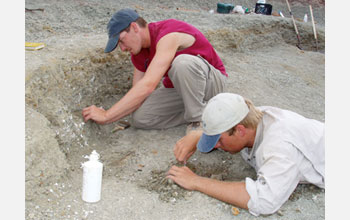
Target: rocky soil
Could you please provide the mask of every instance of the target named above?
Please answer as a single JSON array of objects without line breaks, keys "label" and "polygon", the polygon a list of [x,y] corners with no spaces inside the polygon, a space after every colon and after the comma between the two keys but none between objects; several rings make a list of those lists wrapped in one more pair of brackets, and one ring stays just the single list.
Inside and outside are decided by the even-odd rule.
[{"label": "rocky soil", "polygon": [[[107,39],[106,26],[112,14],[118,10],[127,7],[134,8],[149,22],[170,18],[183,20],[194,25],[204,33],[222,58],[229,76],[227,91],[238,93],[249,98],[257,105],[270,105],[288,109],[321,121],[325,121],[325,15],[324,0],[307,1],[299,0],[289,1],[300,33],[302,51],[296,47],[297,39],[285,1],[272,0],[267,2],[273,5],[273,12],[282,12],[285,17],[250,14],[243,15],[210,13],[210,9],[216,11],[217,0],[142,1],[97,0],[73,1],[31,0],[25,2],[25,19],[25,40],[31,42],[41,42],[47,45],[39,51],[26,51],[25,56],[25,219],[224,219],[252,219],[252,215],[244,209],[235,217],[231,212],[232,206],[197,192],[187,191],[164,179],[165,174],[171,165],[176,163],[172,150],[175,142],[185,134],[186,125],[164,130],[145,130],[130,128],[126,130],[113,132],[116,123],[101,126],[91,122],[84,123],[81,116],[81,109],[92,104],[108,108],[121,98],[131,86],[132,68],[129,55],[118,50],[107,55],[103,52]],[[199,175],[230,181],[243,180],[247,176],[255,179],[255,172],[237,155],[232,155],[218,150],[208,154],[195,153],[187,165]],[[300,185],[279,212],[269,216],[261,216],[254,219],[325,219],[325,190],[309,185]],[[90,204],[81,200],[82,183],[81,163],[85,161],[84,156],[90,154],[93,149],[98,152],[104,165],[101,202]],[[316,47],[309,9],[309,3],[313,8],[318,37],[318,52]],[[253,8],[256,1],[248,0],[236,1],[232,4]],[[306,13],[310,16],[308,22],[301,21]]]}]

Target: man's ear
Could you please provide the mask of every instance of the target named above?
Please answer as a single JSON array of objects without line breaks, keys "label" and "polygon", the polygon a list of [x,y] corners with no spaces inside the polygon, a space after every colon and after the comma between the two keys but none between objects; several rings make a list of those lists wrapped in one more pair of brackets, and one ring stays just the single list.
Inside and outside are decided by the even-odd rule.
[{"label": "man's ear", "polygon": [[241,137],[245,136],[246,132],[246,129],[244,125],[238,124],[236,127],[236,131],[239,136]]},{"label": "man's ear", "polygon": [[139,27],[137,23],[135,22],[131,22],[130,27],[133,28],[134,32],[138,33],[137,32],[139,31]]}]

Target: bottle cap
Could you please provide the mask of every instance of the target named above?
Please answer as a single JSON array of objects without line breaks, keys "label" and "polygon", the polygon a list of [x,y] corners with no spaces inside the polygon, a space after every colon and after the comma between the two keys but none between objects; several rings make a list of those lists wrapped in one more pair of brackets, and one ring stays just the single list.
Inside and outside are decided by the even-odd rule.
[{"label": "bottle cap", "polygon": [[94,150],[93,150],[89,157],[90,162],[92,160],[96,160],[97,161],[99,159],[100,155]]}]

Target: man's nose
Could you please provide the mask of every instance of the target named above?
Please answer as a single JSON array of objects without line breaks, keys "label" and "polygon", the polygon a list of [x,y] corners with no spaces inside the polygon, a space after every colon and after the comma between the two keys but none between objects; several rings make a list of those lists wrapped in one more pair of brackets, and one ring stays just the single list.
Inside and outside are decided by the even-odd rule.
[{"label": "man's nose", "polygon": [[221,146],[221,144],[219,140],[214,147],[215,148],[220,148]]},{"label": "man's nose", "polygon": [[121,44],[123,43],[119,43],[119,46],[122,51],[125,51],[126,49],[127,48],[123,45]]}]

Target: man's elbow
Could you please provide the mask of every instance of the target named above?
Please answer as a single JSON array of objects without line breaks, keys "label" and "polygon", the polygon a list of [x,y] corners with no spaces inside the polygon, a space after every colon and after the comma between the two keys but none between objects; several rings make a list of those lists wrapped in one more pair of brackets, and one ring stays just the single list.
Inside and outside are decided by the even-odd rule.
[{"label": "man's elbow", "polygon": [[152,87],[145,87],[143,91],[143,94],[142,94],[145,98],[149,96],[150,94],[151,96],[151,94],[154,90],[154,88]]},{"label": "man's elbow", "polygon": [[146,98],[147,97],[156,89],[157,86],[158,85],[153,82],[145,82],[143,86],[143,94]]},{"label": "man's elbow", "polygon": [[260,200],[254,205],[248,203],[248,209],[250,213],[256,216],[263,215],[270,215],[278,211],[281,206],[280,204],[273,202],[267,201],[262,199],[258,199]]}]

